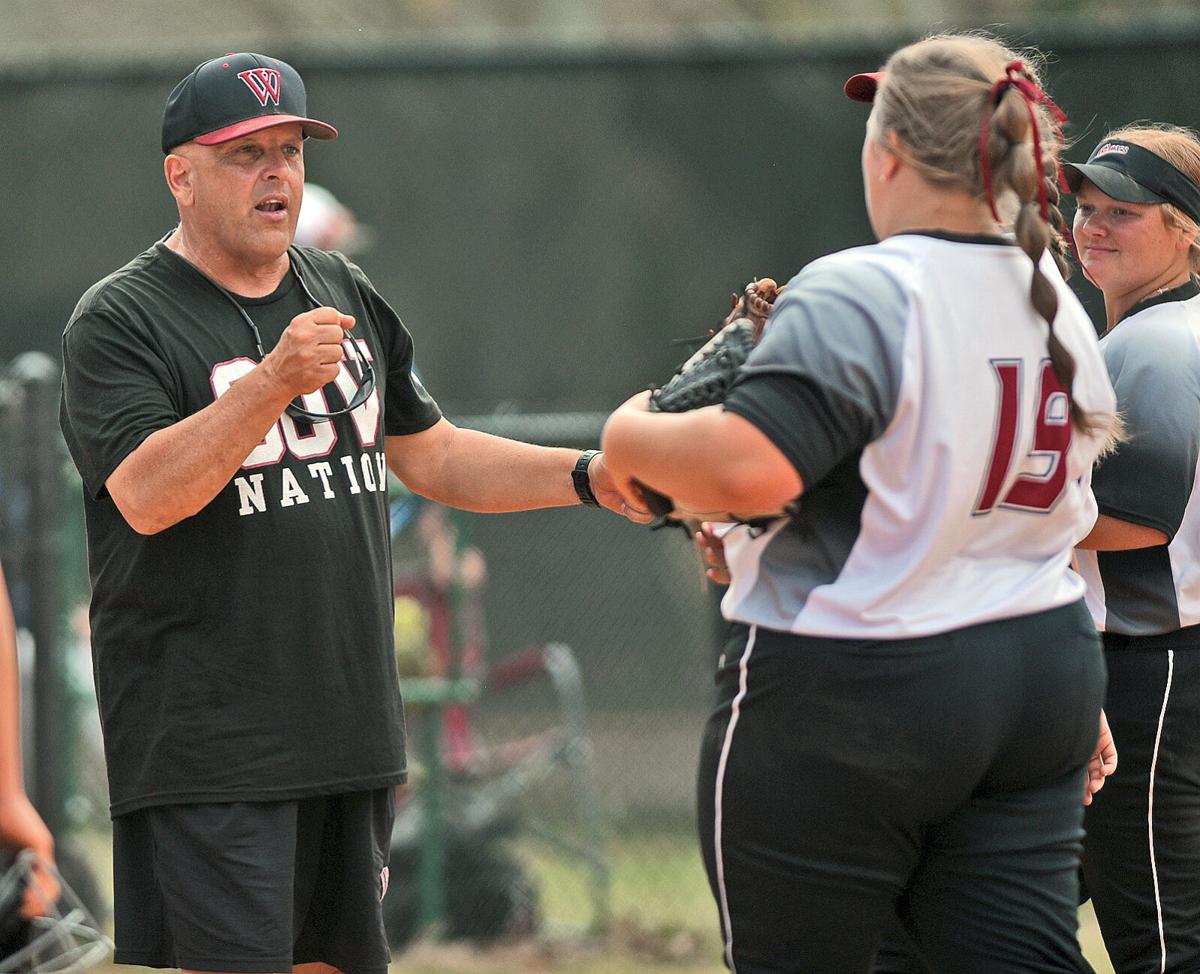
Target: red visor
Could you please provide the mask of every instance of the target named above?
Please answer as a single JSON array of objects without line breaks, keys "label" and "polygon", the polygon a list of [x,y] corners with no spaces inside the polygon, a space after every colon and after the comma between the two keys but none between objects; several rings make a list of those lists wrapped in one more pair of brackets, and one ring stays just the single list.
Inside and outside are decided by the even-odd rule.
[{"label": "red visor", "polygon": [[301,122],[304,136],[322,140],[332,140],[338,136],[337,129],[328,124],[314,119],[282,114],[267,114],[253,117],[195,137],[194,142],[204,145],[213,145],[232,140],[275,125]]},{"label": "red visor", "polygon": [[852,100],[867,103],[873,102],[877,90],[884,76],[883,72],[874,72],[856,74],[846,81],[843,89],[846,96]]}]

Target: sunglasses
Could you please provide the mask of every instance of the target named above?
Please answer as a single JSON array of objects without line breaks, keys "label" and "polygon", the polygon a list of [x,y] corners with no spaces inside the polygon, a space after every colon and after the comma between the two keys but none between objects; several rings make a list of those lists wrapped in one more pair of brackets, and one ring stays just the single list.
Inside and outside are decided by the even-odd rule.
[{"label": "sunglasses", "polygon": [[[351,413],[365,403],[374,391],[376,381],[373,366],[357,341],[346,336],[341,344],[350,351],[345,360],[348,368],[357,385],[357,392],[342,409],[325,412],[308,410],[296,400],[289,403],[285,410],[288,415],[312,422],[328,420]],[[251,331],[260,361],[266,356],[260,332],[250,315],[230,292],[205,275],[236,309]],[[310,291],[293,260],[290,268],[312,308],[323,306]]]}]

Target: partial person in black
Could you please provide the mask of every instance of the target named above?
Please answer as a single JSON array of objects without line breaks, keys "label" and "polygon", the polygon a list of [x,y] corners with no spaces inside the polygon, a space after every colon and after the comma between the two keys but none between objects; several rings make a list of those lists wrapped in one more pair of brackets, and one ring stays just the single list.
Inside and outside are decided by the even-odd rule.
[{"label": "partial person in black", "polygon": [[21,913],[27,919],[43,914],[57,897],[56,881],[51,870],[55,867],[54,837],[26,794],[22,772],[20,681],[14,616],[2,570],[0,568],[0,865],[7,854],[32,849],[40,862],[35,868],[36,884],[29,887],[22,898]]},{"label": "partial person in black", "polygon": [[507,511],[588,503],[649,520],[623,504],[601,454],[520,444],[451,425],[414,375],[411,335],[361,270],[341,255],[292,245],[303,192],[305,139],[334,139],[335,128],[308,116],[301,76],[279,59],[243,52],[205,61],[177,84],[161,120],[165,179],[180,211],[176,229],[83,295],[65,331],[61,424],[85,487],[94,657],[114,820],[117,962],[210,971],[279,972],[307,962],[382,974],[389,960],[380,914],[395,786],[405,780],[404,730],[394,655],[387,491],[389,470],[419,495],[474,511]]},{"label": "partial person in black", "polygon": [[1085,164],[1066,164],[1066,176],[1077,202],[1073,236],[1086,277],[1103,292],[1108,328],[1101,345],[1129,438],[1095,468],[1092,482],[1100,517],[1077,554],[1093,619],[1102,632],[1109,677],[1105,708],[1120,757],[1115,773],[1087,811],[1083,878],[1115,969],[1120,974],[1200,971],[1200,635],[1200,515],[1195,479],[1200,447],[1200,249],[1200,138],[1192,131],[1169,125],[1136,125],[1106,134]]}]

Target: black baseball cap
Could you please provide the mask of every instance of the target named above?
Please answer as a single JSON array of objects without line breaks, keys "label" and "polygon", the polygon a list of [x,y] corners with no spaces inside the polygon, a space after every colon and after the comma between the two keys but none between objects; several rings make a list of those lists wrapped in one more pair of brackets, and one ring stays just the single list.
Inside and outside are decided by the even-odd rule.
[{"label": "black baseball cap", "polygon": [[307,117],[305,87],[297,71],[280,59],[253,53],[232,53],[202,63],[178,83],[168,98],[162,119],[162,147],[165,154],[185,142],[194,141],[204,145],[218,144],[274,125],[295,122],[302,123],[304,137],[328,140],[336,138],[338,131],[328,123]]},{"label": "black baseball cap", "polygon": [[1185,174],[1154,152],[1134,143],[1113,139],[1100,143],[1085,164],[1063,163],[1063,173],[1070,190],[1076,193],[1085,177],[1103,193],[1113,199],[1124,202],[1155,204],[1169,203],[1178,207],[1193,220],[1200,223],[1200,187]]}]

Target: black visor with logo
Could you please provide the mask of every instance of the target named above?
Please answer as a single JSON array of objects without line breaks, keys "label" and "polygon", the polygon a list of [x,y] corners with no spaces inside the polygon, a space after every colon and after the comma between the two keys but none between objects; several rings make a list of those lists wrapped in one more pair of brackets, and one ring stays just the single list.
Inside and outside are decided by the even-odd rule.
[{"label": "black visor with logo", "polygon": [[1154,204],[1170,203],[1176,206],[1194,221],[1200,224],[1200,187],[1185,174],[1155,153],[1139,145],[1121,140],[1108,140],[1098,145],[1085,164],[1063,163],[1064,176],[1072,192],[1077,192],[1084,178],[1090,181],[1103,193],[1113,199],[1124,202]]}]

